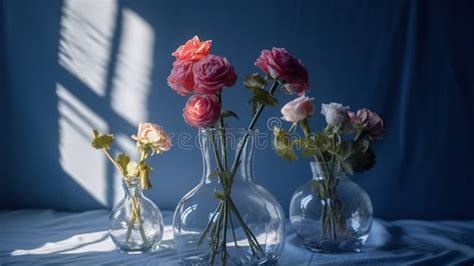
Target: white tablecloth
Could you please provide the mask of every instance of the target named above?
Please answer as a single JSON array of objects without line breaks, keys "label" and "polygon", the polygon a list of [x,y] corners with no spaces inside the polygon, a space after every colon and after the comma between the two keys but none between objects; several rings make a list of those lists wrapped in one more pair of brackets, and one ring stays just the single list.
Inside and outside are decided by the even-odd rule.
[{"label": "white tablecloth", "polygon": [[[0,211],[0,264],[90,264],[118,264],[180,265],[180,261],[175,251],[171,224],[172,212],[167,211],[163,213],[165,220],[165,230],[162,243],[155,252],[137,255],[118,253],[107,233],[108,210],[91,211],[79,213],[57,212],[50,210],[17,210],[15,211]],[[310,252],[303,248],[292,227],[288,226],[285,248],[280,263],[282,265],[344,264],[351,265],[426,263],[447,264],[459,264],[474,265],[474,221],[459,222],[455,221],[432,222],[408,220],[389,222],[375,220],[368,244],[362,253],[330,254],[319,254]]]}]

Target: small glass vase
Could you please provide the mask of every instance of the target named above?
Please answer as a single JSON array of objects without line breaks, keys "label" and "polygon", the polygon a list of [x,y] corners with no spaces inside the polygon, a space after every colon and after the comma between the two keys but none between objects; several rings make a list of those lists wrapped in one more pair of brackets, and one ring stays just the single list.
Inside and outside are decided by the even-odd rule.
[{"label": "small glass vase", "polygon": [[297,233],[303,240],[305,246],[312,251],[319,252],[335,253],[340,252],[359,252],[366,242],[368,238],[372,223],[373,215],[373,208],[369,195],[360,186],[348,179],[346,175],[341,169],[338,164],[311,162],[311,168],[313,175],[313,179],[297,189],[293,194],[290,206],[290,219],[292,224],[296,229]]},{"label": "small glass vase", "polygon": [[[235,129],[226,129],[226,138],[229,167],[241,146],[245,142],[241,155],[241,159],[231,186],[231,191],[227,198],[221,182],[221,177],[215,175],[216,163],[214,159],[215,151],[223,148],[215,146],[215,142],[222,136],[217,129],[200,130],[199,139],[203,161],[203,172],[201,182],[179,201],[175,211],[173,224],[175,241],[178,254],[185,265],[271,265],[277,262],[283,250],[285,234],[285,217],[280,205],[270,192],[255,182],[253,170],[253,165],[256,131],[251,131]],[[257,243],[253,246],[250,242]]]},{"label": "small glass vase", "polygon": [[142,253],[148,251],[161,241],[163,233],[163,219],[161,211],[153,202],[143,195],[142,189],[138,179],[128,178],[124,178],[123,185],[125,196],[114,207],[111,212],[109,218],[109,233],[114,243],[119,251],[127,253]]}]

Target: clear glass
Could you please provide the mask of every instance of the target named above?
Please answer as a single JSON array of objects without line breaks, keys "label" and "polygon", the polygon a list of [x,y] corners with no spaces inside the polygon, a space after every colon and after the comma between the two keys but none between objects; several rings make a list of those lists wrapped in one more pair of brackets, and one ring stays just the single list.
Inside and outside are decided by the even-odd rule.
[{"label": "clear glass", "polygon": [[161,211],[153,202],[143,195],[142,189],[140,183],[137,179],[124,179],[123,186],[125,193],[124,198],[117,203],[112,210],[109,219],[109,233],[118,250],[127,253],[140,253],[148,251],[160,242],[163,234],[163,219]]},{"label": "clear glass", "polygon": [[296,229],[297,233],[303,240],[305,246],[312,251],[333,253],[340,252],[359,252],[366,242],[368,238],[372,223],[373,215],[373,208],[369,195],[360,186],[348,179],[338,166],[334,164],[312,162],[311,167],[313,174],[313,178],[294,192],[290,206],[290,220]]},{"label": "clear glass", "polygon": [[[242,139],[247,139],[241,155],[241,162],[238,166],[232,185],[230,196],[244,223],[254,235],[262,252],[258,253],[253,253],[248,238],[243,227],[235,213],[231,212],[227,220],[227,225],[220,235],[219,242],[225,244],[225,250],[220,245],[214,260],[210,246],[214,244],[208,234],[202,237],[210,221],[216,221],[225,216],[223,211],[217,211],[220,200],[215,196],[223,191],[220,177],[215,176],[216,162],[213,147],[220,151],[222,146],[213,146],[212,142],[220,137],[218,130],[200,130],[199,139],[203,162],[203,172],[201,182],[180,200],[175,211],[173,224],[175,241],[178,253],[185,265],[220,265],[224,264],[221,259],[226,249],[226,265],[252,265],[273,264],[277,262],[283,249],[285,234],[285,217],[280,205],[270,192],[255,182],[253,167],[256,131],[251,131],[235,129],[226,129],[226,136],[225,140],[229,165],[231,165],[242,143]],[[208,231],[217,230],[215,226]]]}]

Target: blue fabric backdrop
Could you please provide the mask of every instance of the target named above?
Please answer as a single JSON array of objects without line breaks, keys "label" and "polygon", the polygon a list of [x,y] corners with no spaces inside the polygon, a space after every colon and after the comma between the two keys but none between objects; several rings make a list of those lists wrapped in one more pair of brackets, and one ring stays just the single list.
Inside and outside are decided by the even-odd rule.
[{"label": "blue fabric backdrop", "polygon": [[[253,65],[262,48],[285,47],[304,62],[310,74],[311,95],[318,106],[323,102],[338,101],[357,109],[365,106],[375,110],[385,119],[387,129],[385,139],[376,145],[377,165],[370,172],[352,177],[372,196],[376,216],[381,218],[472,219],[474,200],[474,167],[472,149],[474,145],[474,22],[472,1],[235,1],[100,1],[112,5],[115,11],[111,21],[96,25],[99,16],[83,25],[93,33],[74,38],[81,54],[92,51],[92,57],[85,59],[83,71],[92,71],[101,54],[94,54],[93,44],[80,41],[108,39],[96,33],[102,30],[110,39],[110,46],[104,45],[109,57],[98,71],[104,79],[102,96],[93,92],[94,72],[89,80],[78,78],[78,69],[68,69],[59,63],[61,41],[69,35],[60,34],[65,17],[70,16],[73,22],[88,16],[87,12],[81,15],[68,8],[80,3],[94,7],[95,1],[45,1],[5,0],[1,2],[0,53],[1,77],[2,135],[1,181],[2,179],[0,208],[53,208],[63,210],[80,210],[111,207],[116,191],[105,188],[105,203],[100,201],[64,168],[60,161],[65,159],[59,143],[68,144],[61,140],[61,110],[58,97],[64,97],[64,91],[57,86],[67,88],[67,97],[78,99],[98,116],[107,121],[109,130],[129,136],[135,131],[135,125],[112,109],[115,66],[122,64],[121,43],[127,39],[127,28],[141,23],[147,26],[133,36],[141,39],[146,34],[153,35],[151,69],[148,81],[144,86],[151,88],[144,103],[149,120],[156,122],[175,134],[197,133],[182,121],[181,112],[186,100],[169,89],[165,82],[173,60],[170,54],[179,44],[197,34],[203,39],[213,39],[213,53],[227,56],[239,75],[239,85],[225,91],[224,100],[229,108],[238,112],[242,120],[232,123],[235,127],[247,125],[250,108],[245,103],[250,94],[240,85],[244,74],[258,71]],[[164,209],[174,209],[178,200],[201,179],[201,160],[199,149],[183,150],[175,142],[175,149],[151,163],[157,170],[153,178],[154,188],[146,193]],[[256,178],[276,196],[286,210],[293,191],[311,176],[308,161],[282,162],[271,149],[256,153]],[[279,116],[278,108],[268,108],[257,126],[261,131],[270,133],[265,123],[270,117]],[[118,182],[109,165],[102,177],[106,183]],[[83,165],[73,172],[86,180],[89,168]],[[79,149],[72,152],[77,160],[88,156]],[[322,117],[316,114],[311,123],[321,125]],[[131,49],[138,53],[143,47],[135,44]],[[131,61],[129,70],[142,63]],[[117,25],[106,30],[104,23]],[[281,104],[289,98],[281,98]]]}]

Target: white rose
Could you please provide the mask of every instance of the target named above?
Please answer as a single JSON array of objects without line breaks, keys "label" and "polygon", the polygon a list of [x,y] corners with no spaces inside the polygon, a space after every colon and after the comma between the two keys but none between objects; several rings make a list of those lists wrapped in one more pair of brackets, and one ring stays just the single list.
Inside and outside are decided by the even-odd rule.
[{"label": "white rose", "polygon": [[350,108],[339,103],[331,103],[329,104],[322,104],[321,110],[321,114],[325,116],[325,121],[326,119],[327,124],[335,126],[340,125],[346,125],[350,122],[350,118],[348,114],[348,112]]}]

